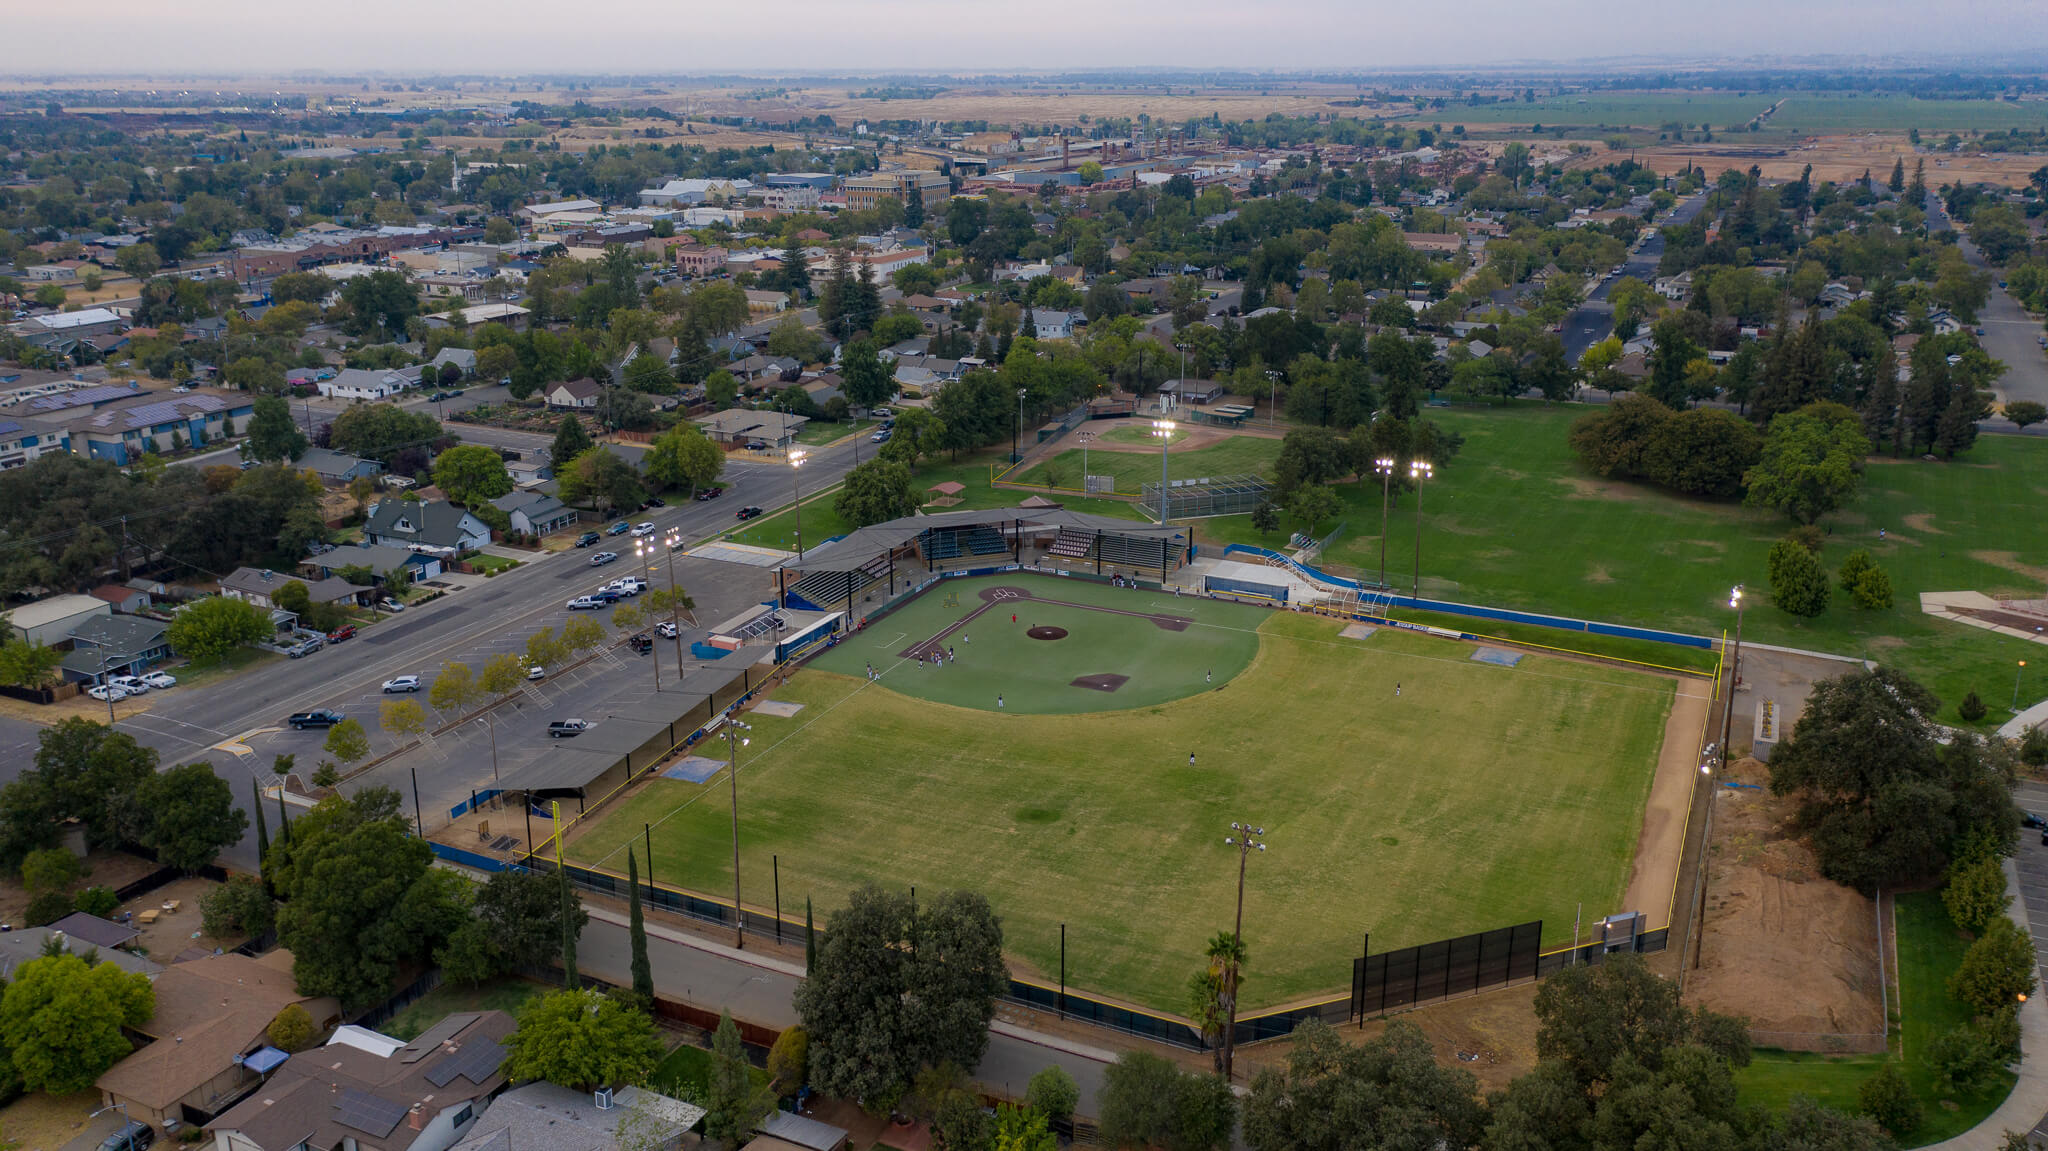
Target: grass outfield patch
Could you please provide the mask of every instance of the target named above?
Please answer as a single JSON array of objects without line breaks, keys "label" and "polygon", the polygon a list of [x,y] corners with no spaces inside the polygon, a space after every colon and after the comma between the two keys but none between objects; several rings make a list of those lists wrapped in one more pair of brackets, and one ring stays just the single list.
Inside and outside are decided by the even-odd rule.
[{"label": "grass outfield patch", "polygon": [[[813,897],[820,920],[861,882],[981,890],[996,906],[1017,973],[1057,973],[1061,923],[1068,925],[1068,984],[1178,1013],[1205,939],[1231,921],[1237,862],[1222,840],[1233,819],[1263,823],[1271,849],[1252,861],[1244,911],[1251,962],[1246,1004],[1263,1007],[1343,990],[1363,931],[1384,949],[1542,918],[1559,941],[1576,907],[1616,909],[1624,891],[1674,689],[1671,679],[1533,655],[1512,669],[1471,662],[1469,644],[1386,630],[1360,641],[1341,638],[1332,620],[1268,612],[1259,627],[1256,659],[1217,691],[1130,710],[1059,716],[950,707],[852,677],[808,668],[772,696],[806,705],[788,720],[757,714],[738,780],[746,900],[767,906],[771,855],[778,859],[785,914]],[[707,892],[731,890],[727,780],[699,785],[657,778],[571,839],[572,857],[623,871],[623,846],[653,824],[655,871],[663,882]]]},{"label": "grass outfield patch", "polygon": [[[1769,603],[1766,555],[1791,526],[1783,516],[1730,503],[1680,498],[1650,486],[1592,476],[1573,457],[1566,440],[1571,423],[1593,408],[1572,406],[1433,411],[1430,417],[1467,436],[1463,451],[1423,493],[1421,589],[1424,596],[1714,636],[1735,626],[1727,592],[1738,582],[1750,588],[1746,639],[1863,657],[1895,665],[1927,685],[1944,701],[1943,721],[1960,723],[1953,709],[1970,689],[1993,702],[2009,700],[2016,660],[2033,658],[2034,645],[1922,615],[1920,592],[1969,589],[2039,595],[2040,583],[2026,573],[2048,566],[2048,517],[2038,515],[2048,444],[2032,438],[1986,435],[1958,462],[1869,460],[1862,492],[1848,508],[1829,517],[1821,561],[1832,573],[1853,549],[1865,548],[1890,575],[1896,594],[1893,609],[1857,610],[1838,589],[1827,611],[1811,621],[1792,617]],[[1382,493],[1370,483],[1337,486],[1345,532],[1325,557],[1338,573],[1378,577]],[[1415,496],[1397,494],[1389,525],[1389,579],[1405,590],[1414,559]],[[1283,547],[1286,535],[1257,533],[1245,515],[1195,521],[1204,549],[1230,542]],[[2027,701],[2048,695],[2048,677],[2021,685]]]},{"label": "grass outfield patch", "polygon": [[[1241,475],[1270,475],[1281,448],[1281,440],[1239,435],[1212,447],[1170,453],[1170,479]],[[1090,474],[1115,476],[1117,493],[1132,495],[1139,493],[1141,483],[1159,483],[1161,465],[1156,452],[1089,450],[1085,462]],[[1053,486],[1080,487],[1084,452],[1077,447],[1007,478],[1028,485],[1048,485],[1047,467],[1049,463],[1059,484]]]}]

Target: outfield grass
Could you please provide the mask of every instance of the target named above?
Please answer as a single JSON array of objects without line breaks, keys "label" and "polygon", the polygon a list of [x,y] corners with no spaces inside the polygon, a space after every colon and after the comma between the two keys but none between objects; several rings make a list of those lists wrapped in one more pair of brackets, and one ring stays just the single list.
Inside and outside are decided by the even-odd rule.
[{"label": "outfield grass", "polygon": [[1925,1120],[1901,1145],[1911,1148],[1945,1140],[1976,1126],[2005,1100],[2015,1080],[2007,1073],[1993,1089],[1978,1096],[1947,1097],[1938,1089],[1934,1072],[1923,1059],[1934,1038],[1970,1020],[1970,1009],[1947,993],[1946,982],[1969,946],[1950,919],[1937,892],[1926,891],[1897,896],[1895,914],[1899,963],[1898,1044],[1904,1054],[1835,1057],[1779,1051],[1759,1051],[1750,1066],[1736,1072],[1741,1102],[1781,1109],[1794,1095],[1806,1095],[1825,1105],[1851,1111],[1858,1110],[1857,1093],[1864,1081],[1887,1061],[1900,1060],[1903,1073],[1924,1104]]},{"label": "outfield grass", "polygon": [[[786,915],[811,897],[821,919],[861,882],[980,890],[1000,913],[1016,972],[1055,976],[1066,924],[1069,985],[1177,1013],[1206,938],[1231,921],[1238,877],[1232,850],[1221,843],[1233,819],[1263,823],[1271,850],[1251,861],[1244,916],[1252,966],[1246,1005],[1259,1008],[1342,991],[1363,931],[1386,949],[1542,917],[1558,940],[1575,907],[1616,908],[1623,894],[1673,692],[1671,679],[1534,655],[1512,669],[1472,662],[1468,645],[1386,629],[1363,641],[1340,638],[1335,622],[1286,612],[1265,615],[1251,666],[1209,692],[1132,710],[1051,716],[951,706],[820,669],[805,669],[773,697],[805,705],[792,719],[755,714],[738,784],[746,900],[767,906],[772,856]],[[575,859],[623,870],[623,848],[653,824],[657,874],[697,891],[731,890],[728,784],[721,776],[702,786],[658,778],[571,840]]]},{"label": "outfield grass", "polygon": [[[1265,437],[1237,436],[1209,448],[1169,452],[1169,476],[1174,479],[1270,473],[1279,454],[1281,441]],[[1142,483],[1159,483],[1161,467],[1157,452],[1090,450],[1085,452],[1088,474],[1115,476],[1118,493],[1136,495]],[[1006,478],[1025,484],[1080,488],[1084,463],[1084,450],[1076,447]]]},{"label": "outfield grass", "polygon": [[[2039,654],[2036,646],[1922,615],[1919,592],[1968,589],[2040,595],[2040,571],[2048,566],[2048,518],[2038,514],[2048,467],[2048,444],[2022,437],[1986,436],[1958,463],[1871,459],[1861,494],[1851,506],[1829,518],[1822,563],[1832,570],[1855,548],[1867,548],[1892,579],[1897,599],[1889,611],[1858,611],[1838,593],[1825,613],[1809,621],[1770,607],[1765,556],[1790,525],[1782,516],[1732,503],[1681,498],[1648,486],[1590,476],[1574,458],[1566,442],[1569,426],[1588,408],[1519,406],[1509,409],[1433,411],[1430,417],[1467,436],[1462,453],[1423,491],[1421,590],[1425,596],[1717,636],[1736,622],[1725,604],[1733,584],[1751,589],[1744,636],[1757,641],[1859,656],[1895,665],[1926,684],[1945,702],[1944,721],[1960,723],[1953,708],[1972,689],[1994,706],[1988,725],[2007,717],[1995,705],[2010,699],[2015,661]],[[1324,558],[1341,573],[1378,577],[1382,492],[1365,483],[1338,486],[1344,532]],[[1396,494],[1389,530],[1388,562],[1396,585],[1405,588],[1414,558],[1416,496]],[[1248,515],[1196,521],[1201,544],[1245,543],[1281,547],[1292,524],[1271,535],[1253,530]],[[2022,686],[2025,699],[2039,700],[2048,690],[2047,677]]]}]

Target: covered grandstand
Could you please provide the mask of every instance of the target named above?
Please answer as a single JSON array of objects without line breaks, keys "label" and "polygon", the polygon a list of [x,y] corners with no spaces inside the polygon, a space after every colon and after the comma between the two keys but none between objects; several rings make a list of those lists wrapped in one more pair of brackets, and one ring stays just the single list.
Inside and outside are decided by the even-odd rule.
[{"label": "covered grandstand", "polygon": [[944,573],[1024,566],[1090,574],[1162,580],[1189,561],[1187,529],[1075,512],[1056,507],[1013,507],[912,516],[863,528],[781,564],[776,574],[782,602],[798,609],[844,611],[855,619]]}]

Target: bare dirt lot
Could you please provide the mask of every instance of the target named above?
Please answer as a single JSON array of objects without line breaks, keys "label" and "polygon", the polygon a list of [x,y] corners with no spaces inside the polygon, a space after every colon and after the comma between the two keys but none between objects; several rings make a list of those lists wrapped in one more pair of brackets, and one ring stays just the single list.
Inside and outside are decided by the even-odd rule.
[{"label": "bare dirt lot", "polygon": [[[1760,790],[1723,787],[1717,797],[1709,865],[1702,967],[1691,974],[1686,993],[1694,1004],[1747,1017],[1769,1045],[1804,1050],[1859,1049],[1847,1037],[1881,1037],[1884,1027],[1879,970],[1876,910],[1870,898],[1820,877],[1812,852],[1788,831],[1792,804]],[[1768,782],[1768,767],[1753,758],[1735,762],[1725,778],[1760,789]]]},{"label": "bare dirt lot", "polygon": [[[1728,168],[1745,169],[1756,165],[1766,180],[1797,180],[1808,165],[1812,165],[1812,180],[1841,182],[1860,179],[1866,170],[1879,182],[1888,178],[1895,160],[1904,159],[1909,175],[1917,159],[1926,159],[1926,178],[1930,186],[1961,181],[2025,187],[2029,174],[2040,166],[2041,157],[2019,154],[1961,154],[1950,156],[1919,153],[1904,134],[1861,133],[1810,137],[1796,143],[1775,145],[1743,142],[1661,145],[1632,150],[1636,161],[1656,172],[1675,172],[1694,164],[1714,174]],[[1612,161],[1612,155],[1597,141],[1586,141],[1594,150],[1577,155],[1565,165],[1572,168],[1600,167]]]}]

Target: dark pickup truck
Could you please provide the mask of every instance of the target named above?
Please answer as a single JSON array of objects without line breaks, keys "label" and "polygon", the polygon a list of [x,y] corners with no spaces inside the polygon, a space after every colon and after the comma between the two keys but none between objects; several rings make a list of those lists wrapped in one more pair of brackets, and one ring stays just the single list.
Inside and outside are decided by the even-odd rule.
[{"label": "dark pickup truck", "polygon": [[311,711],[292,714],[287,722],[294,730],[301,730],[312,727],[331,727],[342,722],[346,719],[345,714],[329,709],[316,709]]}]

